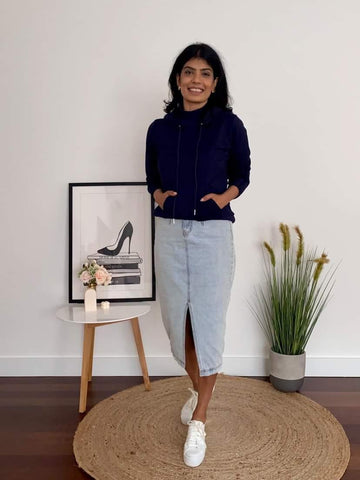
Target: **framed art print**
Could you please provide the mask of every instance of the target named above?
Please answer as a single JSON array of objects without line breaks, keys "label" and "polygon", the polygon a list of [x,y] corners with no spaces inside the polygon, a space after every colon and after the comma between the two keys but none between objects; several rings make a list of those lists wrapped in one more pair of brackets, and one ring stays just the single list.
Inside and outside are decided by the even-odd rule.
[{"label": "framed art print", "polygon": [[89,263],[94,260],[100,265],[104,266],[112,275],[112,280],[109,286],[97,286],[97,300],[120,301],[118,302],[155,300],[154,262],[153,253],[154,231],[153,214],[153,200],[147,189],[145,182],[123,182],[119,183],[69,183],[69,303],[83,303],[85,288],[78,277],[78,273],[85,262]]}]

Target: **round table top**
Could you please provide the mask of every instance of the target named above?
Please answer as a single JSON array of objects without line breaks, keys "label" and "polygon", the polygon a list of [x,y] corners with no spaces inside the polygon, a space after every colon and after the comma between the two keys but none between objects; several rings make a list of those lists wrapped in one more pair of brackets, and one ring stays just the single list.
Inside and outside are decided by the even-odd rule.
[{"label": "round table top", "polygon": [[143,316],[150,311],[150,305],[146,304],[116,304],[111,303],[109,308],[105,309],[98,305],[96,311],[92,312],[85,312],[84,305],[68,305],[61,308],[56,311],[57,318],[68,322],[80,324],[90,324],[113,323],[124,321],[137,317]]}]

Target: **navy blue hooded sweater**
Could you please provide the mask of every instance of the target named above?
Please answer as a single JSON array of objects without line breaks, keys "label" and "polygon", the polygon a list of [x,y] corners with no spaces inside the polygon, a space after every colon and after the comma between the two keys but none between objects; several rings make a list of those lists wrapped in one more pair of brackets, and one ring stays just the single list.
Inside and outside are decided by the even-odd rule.
[{"label": "navy blue hooded sweater", "polygon": [[162,191],[173,190],[177,192],[177,196],[170,196],[164,201],[164,209],[157,205],[154,214],[159,217],[202,221],[218,219],[236,221],[229,204],[221,210],[213,199],[200,203],[200,198],[209,193],[222,194],[230,185],[235,185],[239,190],[239,196],[249,184],[250,162],[250,153],[246,130],[241,120],[230,111],[207,106],[193,111],[178,110],[168,114],[162,119],[155,120],[149,127],[146,142],[146,176],[149,194],[153,194],[159,187]]}]

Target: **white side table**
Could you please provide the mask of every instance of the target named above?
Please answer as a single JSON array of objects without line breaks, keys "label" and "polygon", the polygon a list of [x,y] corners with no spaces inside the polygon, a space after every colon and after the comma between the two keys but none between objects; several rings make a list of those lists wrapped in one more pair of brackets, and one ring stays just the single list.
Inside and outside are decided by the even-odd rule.
[{"label": "white side table", "polygon": [[96,312],[85,312],[83,305],[70,305],[60,308],[56,313],[57,318],[65,321],[84,325],[84,333],[81,380],[79,406],[79,412],[82,413],[86,411],[88,383],[92,378],[93,355],[95,335],[95,328],[101,326],[130,320],[131,322],[139,359],[144,381],[145,390],[150,390],[151,388],[139,324],[138,317],[144,315],[150,311],[150,306],[145,304],[125,304],[117,305],[111,304],[109,309],[102,309],[99,305]]}]

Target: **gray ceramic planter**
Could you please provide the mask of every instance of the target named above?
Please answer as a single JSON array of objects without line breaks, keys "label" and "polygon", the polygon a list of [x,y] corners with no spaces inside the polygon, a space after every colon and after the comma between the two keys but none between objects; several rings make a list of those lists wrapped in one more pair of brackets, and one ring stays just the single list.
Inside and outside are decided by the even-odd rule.
[{"label": "gray ceramic planter", "polygon": [[304,381],[306,360],[306,353],[299,355],[283,355],[270,350],[270,381],[276,389],[285,392],[294,392],[300,389]]}]

